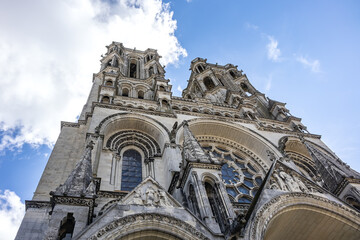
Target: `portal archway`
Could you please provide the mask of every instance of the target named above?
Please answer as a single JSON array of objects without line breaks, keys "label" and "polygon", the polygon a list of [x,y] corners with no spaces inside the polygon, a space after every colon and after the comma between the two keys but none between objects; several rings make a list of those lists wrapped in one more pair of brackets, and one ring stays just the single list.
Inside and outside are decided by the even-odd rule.
[{"label": "portal archway", "polygon": [[255,220],[251,228],[251,234],[250,239],[255,240],[280,240],[284,239],[301,240],[307,239],[326,240],[330,239],[343,240],[353,240],[360,239],[360,215],[353,210],[342,204],[314,195],[302,193],[290,193],[275,197],[261,207],[255,216]]}]

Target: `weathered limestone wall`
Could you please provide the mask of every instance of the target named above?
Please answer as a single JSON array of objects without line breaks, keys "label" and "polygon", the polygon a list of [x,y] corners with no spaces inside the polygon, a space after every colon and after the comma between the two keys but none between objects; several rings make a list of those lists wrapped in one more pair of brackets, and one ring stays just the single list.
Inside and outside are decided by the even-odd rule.
[{"label": "weathered limestone wall", "polygon": [[54,191],[60,184],[63,184],[75,166],[78,161],[80,160],[85,148],[85,142],[87,127],[86,125],[81,125],[78,127],[70,127],[64,126],[61,131],[58,139],[51,154],[33,197],[33,200],[44,201],[49,201],[50,194],[49,196],[50,191]]}]

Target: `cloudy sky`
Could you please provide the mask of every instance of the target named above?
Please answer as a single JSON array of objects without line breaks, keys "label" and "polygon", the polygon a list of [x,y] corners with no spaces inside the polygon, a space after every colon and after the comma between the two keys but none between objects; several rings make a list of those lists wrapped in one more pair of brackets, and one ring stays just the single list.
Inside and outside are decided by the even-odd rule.
[{"label": "cloudy sky", "polygon": [[189,77],[190,61],[196,57],[208,58],[208,62],[223,64],[232,63],[239,66],[257,89],[273,99],[285,102],[293,115],[302,118],[309,131],[321,135],[324,142],[343,160],[359,171],[360,167],[360,110],[359,104],[360,87],[357,69],[360,65],[360,3],[356,1],[246,1],[179,0],[173,1],[149,0],[78,0],[46,1],[40,0],[24,1],[1,0],[0,5],[0,115],[0,226],[0,239],[11,239],[15,234],[24,212],[23,201],[31,199],[35,189],[60,129],[60,121],[76,121],[89,92],[92,81],[92,74],[99,70],[99,58],[106,50],[105,46],[114,41],[123,42],[125,46],[139,49],[156,48],[163,57],[162,64],[166,65],[166,77],[172,81],[174,95],[179,96]]}]

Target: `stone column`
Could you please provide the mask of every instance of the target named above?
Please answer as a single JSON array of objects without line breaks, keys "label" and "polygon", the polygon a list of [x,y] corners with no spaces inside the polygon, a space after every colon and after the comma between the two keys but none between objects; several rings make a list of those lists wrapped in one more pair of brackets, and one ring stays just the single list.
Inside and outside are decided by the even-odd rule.
[{"label": "stone column", "polygon": [[96,150],[95,159],[93,167],[93,175],[96,176],[97,176],[98,167],[99,165],[100,155],[102,150],[103,142],[103,136],[99,136],[97,139],[97,145]]}]

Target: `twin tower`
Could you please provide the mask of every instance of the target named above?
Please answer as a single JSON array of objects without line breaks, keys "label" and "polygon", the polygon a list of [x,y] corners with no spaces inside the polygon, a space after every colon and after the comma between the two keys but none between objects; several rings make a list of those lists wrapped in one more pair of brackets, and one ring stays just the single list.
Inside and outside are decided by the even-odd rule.
[{"label": "twin tower", "polygon": [[77,123],[61,122],[61,132],[52,152],[32,200],[26,201],[26,213],[19,230],[16,239],[170,239],[244,239],[248,240],[273,239],[327,239],[360,240],[360,175],[339,159],[320,139],[319,135],[309,133],[299,118],[291,115],[283,102],[272,100],[254,88],[245,74],[232,64],[222,65],[208,63],[206,59],[196,58],[190,64],[191,74],[181,98],[173,96],[164,68],[159,62],[160,57],[156,50],[150,49],[143,51],[126,48],[120,43],[113,42],[102,57],[100,71],[93,76],[93,84],[87,101]]}]

